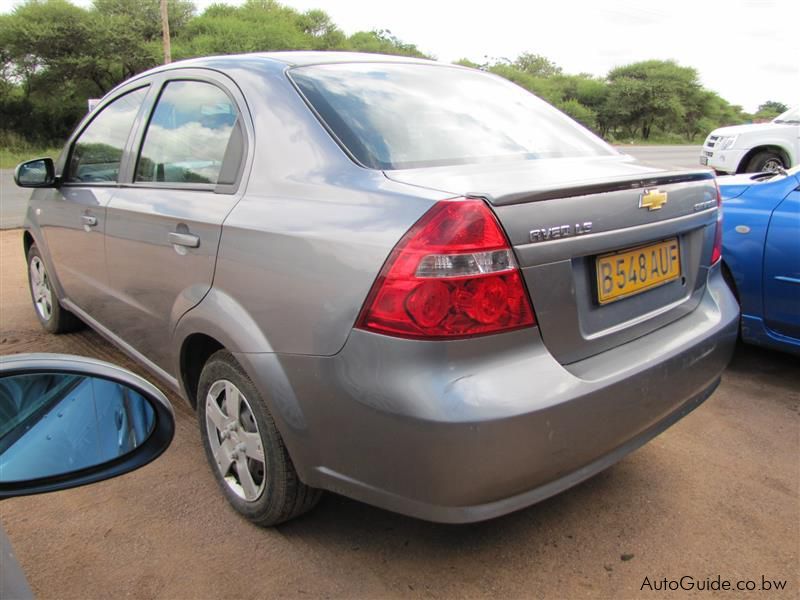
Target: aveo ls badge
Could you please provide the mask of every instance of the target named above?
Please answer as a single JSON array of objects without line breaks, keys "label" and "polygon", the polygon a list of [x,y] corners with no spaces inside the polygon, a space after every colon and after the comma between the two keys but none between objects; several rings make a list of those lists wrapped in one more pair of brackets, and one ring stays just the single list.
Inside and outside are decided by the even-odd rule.
[{"label": "aveo ls badge", "polygon": [[534,229],[529,232],[529,238],[531,242],[535,242],[546,241],[591,233],[592,228],[592,221],[582,222],[574,225],[564,225],[538,229]]}]

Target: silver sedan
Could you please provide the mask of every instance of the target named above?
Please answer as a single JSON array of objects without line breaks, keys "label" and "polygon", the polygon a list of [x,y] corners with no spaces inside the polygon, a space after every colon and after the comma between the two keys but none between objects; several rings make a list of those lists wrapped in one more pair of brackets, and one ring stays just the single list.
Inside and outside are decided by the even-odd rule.
[{"label": "silver sedan", "polygon": [[404,58],[342,53],[291,52],[205,58],[176,63],[138,75],[110,92],[76,129],[59,158],[25,162],[16,170],[19,185],[37,188],[29,203],[24,240],[35,310],[43,326],[56,334],[86,323],[132,355],[196,408],[207,457],[224,493],[236,510],[259,525],[277,524],[311,509],[324,489],[419,518],[456,523],[488,519],[530,505],[580,482],[622,458],[695,408],[714,391],[733,351],[739,310],[720,273],[720,195],[708,171],[669,171],[637,163],[536,97],[499,77],[466,68]]}]

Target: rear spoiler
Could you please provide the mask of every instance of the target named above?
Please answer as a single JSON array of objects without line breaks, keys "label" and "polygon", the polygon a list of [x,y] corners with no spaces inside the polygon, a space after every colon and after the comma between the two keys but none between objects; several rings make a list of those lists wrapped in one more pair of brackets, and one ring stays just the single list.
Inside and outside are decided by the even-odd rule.
[{"label": "rear spoiler", "polygon": [[712,171],[703,170],[701,171],[682,171],[664,172],[657,175],[645,177],[639,175],[627,176],[621,176],[581,182],[576,185],[561,186],[557,185],[547,186],[522,192],[518,192],[496,196],[478,191],[466,194],[467,196],[486,198],[492,205],[501,206],[588,195],[642,188],[649,188],[674,184],[712,180],[715,176]]}]

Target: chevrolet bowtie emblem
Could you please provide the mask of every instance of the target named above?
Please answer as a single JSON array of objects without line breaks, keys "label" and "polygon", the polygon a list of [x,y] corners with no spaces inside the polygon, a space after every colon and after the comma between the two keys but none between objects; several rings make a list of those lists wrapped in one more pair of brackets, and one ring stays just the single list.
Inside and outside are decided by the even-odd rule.
[{"label": "chevrolet bowtie emblem", "polygon": [[661,209],[668,200],[668,194],[657,189],[653,189],[649,190],[644,190],[640,197],[639,204],[639,208],[648,208],[648,210],[652,211]]}]

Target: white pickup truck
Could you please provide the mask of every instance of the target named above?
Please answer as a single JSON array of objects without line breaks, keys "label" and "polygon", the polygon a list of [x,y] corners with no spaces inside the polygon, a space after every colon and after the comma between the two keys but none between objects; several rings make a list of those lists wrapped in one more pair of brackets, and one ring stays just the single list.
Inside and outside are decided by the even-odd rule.
[{"label": "white pickup truck", "polygon": [[700,164],[708,166],[721,173],[738,173],[771,171],[794,166],[800,161],[800,106],[784,112],[769,123],[753,124],[724,127],[714,130],[706,139],[700,155]]}]

